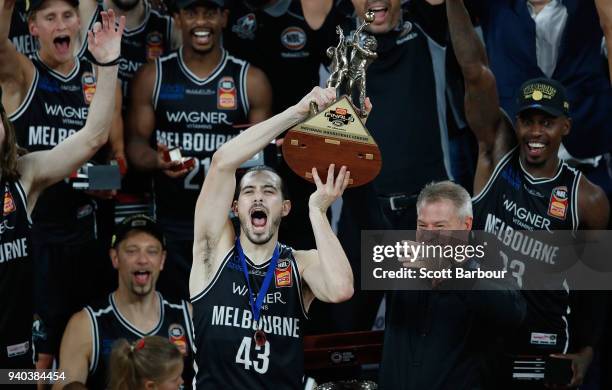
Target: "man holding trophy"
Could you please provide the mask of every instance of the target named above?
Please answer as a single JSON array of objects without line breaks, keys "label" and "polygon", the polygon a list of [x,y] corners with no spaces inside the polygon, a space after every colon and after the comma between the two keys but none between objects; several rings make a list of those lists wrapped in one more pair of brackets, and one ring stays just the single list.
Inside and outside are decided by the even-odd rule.
[{"label": "man holding trophy", "polygon": [[[242,163],[261,150],[284,130],[307,116],[311,104],[324,110],[336,97],[334,89],[316,87],[297,104],[277,115],[248,129],[222,146],[214,155],[196,205],[193,256],[189,287],[191,296],[195,337],[196,388],[235,389],[303,388],[302,383],[304,365],[302,335],[304,323],[310,305],[315,298],[325,302],[336,303],[349,299],[353,292],[353,276],[349,262],[326,217],[327,208],[344,192],[352,174],[344,165],[337,171],[332,163],[323,172],[311,167],[310,172],[318,189],[309,197],[309,216],[316,241],[316,250],[295,250],[278,242],[278,231],[281,219],[290,212],[291,204],[287,198],[282,178],[271,168],[263,166],[250,168],[236,184],[235,173]],[[230,208],[238,217],[240,222],[238,238],[228,215]],[[319,173],[327,172],[326,178],[320,180]]]}]

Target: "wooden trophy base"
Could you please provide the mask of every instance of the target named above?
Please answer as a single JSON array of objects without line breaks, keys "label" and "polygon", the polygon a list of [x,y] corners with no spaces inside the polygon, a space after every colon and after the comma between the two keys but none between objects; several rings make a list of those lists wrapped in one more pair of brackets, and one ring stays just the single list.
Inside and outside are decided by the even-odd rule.
[{"label": "wooden trophy base", "polygon": [[284,158],[291,169],[301,177],[309,181],[314,182],[311,171],[314,166],[317,170],[319,175],[324,183],[330,163],[336,165],[336,174],[342,165],[346,166],[350,173],[349,187],[360,186],[370,182],[379,174],[382,164],[381,153],[376,143],[361,122],[354,108],[345,95],[324,110],[292,128],[284,138],[282,149]]}]

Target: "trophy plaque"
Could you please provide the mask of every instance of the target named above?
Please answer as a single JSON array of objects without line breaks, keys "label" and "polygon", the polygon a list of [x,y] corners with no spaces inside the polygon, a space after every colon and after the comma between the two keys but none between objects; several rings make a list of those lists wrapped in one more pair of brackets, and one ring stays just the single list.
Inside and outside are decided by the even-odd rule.
[{"label": "trophy plaque", "polygon": [[[326,86],[336,88],[338,99],[319,113],[315,102],[311,102],[311,116],[288,131],[284,139],[282,149],[284,158],[291,169],[302,178],[314,183],[311,171],[314,166],[321,176],[326,173],[330,164],[334,163],[337,170],[344,164],[351,173],[349,187],[360,186],[373,180],[379,174],[382,164],[381,153],[376,143],[362,122],[366,116],[365,102],[366,68],[376,57],[376,39],[366,34],[365,39],[360,40],[362,29],[374,20],[374,13],[368,12],[363,23],[358,27],[351,38],[345,38],[342,29],[338,27],[339,42],[337,46],[328,48],[327,54],[331,59],[331,74]],[[359,103],[354,104],[353,96]]]}]

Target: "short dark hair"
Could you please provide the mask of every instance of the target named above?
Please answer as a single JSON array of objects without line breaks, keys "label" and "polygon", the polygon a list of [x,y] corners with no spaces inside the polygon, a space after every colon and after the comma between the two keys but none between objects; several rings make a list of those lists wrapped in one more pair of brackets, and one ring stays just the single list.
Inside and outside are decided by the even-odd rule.
[{"label": "short dark hair", "polygon": [[278,176],[281,184],[281,188],[280,188],[283,200],[289,200],[289,192],[284,180],[280,174],[273,168],[266,165],[258,165],[247,169],[239,178],[238,183],[236,187],[234,196],[234,200],[237,200],[241,190],[241,183],[243,178],[248,174],[252,172],[258,172],[267,171],[272,173]]}]

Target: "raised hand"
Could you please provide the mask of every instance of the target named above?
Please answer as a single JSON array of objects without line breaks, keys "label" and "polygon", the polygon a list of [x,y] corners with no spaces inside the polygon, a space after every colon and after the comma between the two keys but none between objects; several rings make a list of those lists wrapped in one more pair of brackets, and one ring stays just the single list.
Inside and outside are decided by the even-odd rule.
[{"label": "raised hand", "polygon": [[348,171],[346,166],[342,166],[335,180],[334,179],[334,172],[335,164],[329,164],[327,179],[326,183],[322,183],[316,168],[312,168],[312,175],[316,185],[317,189],[310,197],[309,202],[309,208],[319,210],[324,213],[325,213],[331,204],[342,195],[349,183],[350,177],[350,171]]},{"label": "raised hand", "polygon": [[121,16],[117,25],[114,10],[101,11],[102,22],[96,22],[91,31],[88,31],[88,49],[98,63],[102,64],[111,62],[117,59],[120,55],[121,43],[121,39],[125,26],[125,17]]},{"label": "raised hand", "polygon": [[317,105],[318,111],[320,111],[332,103],[336,98],[336,93],[335,88],[329,88],[323,89],[317,86],[318,87],[314,87],[312,91],[302,98],[300,102],[294,106],[297,115],[302,119],[306,118],[310,113],[310,103],[314,101]]}]

